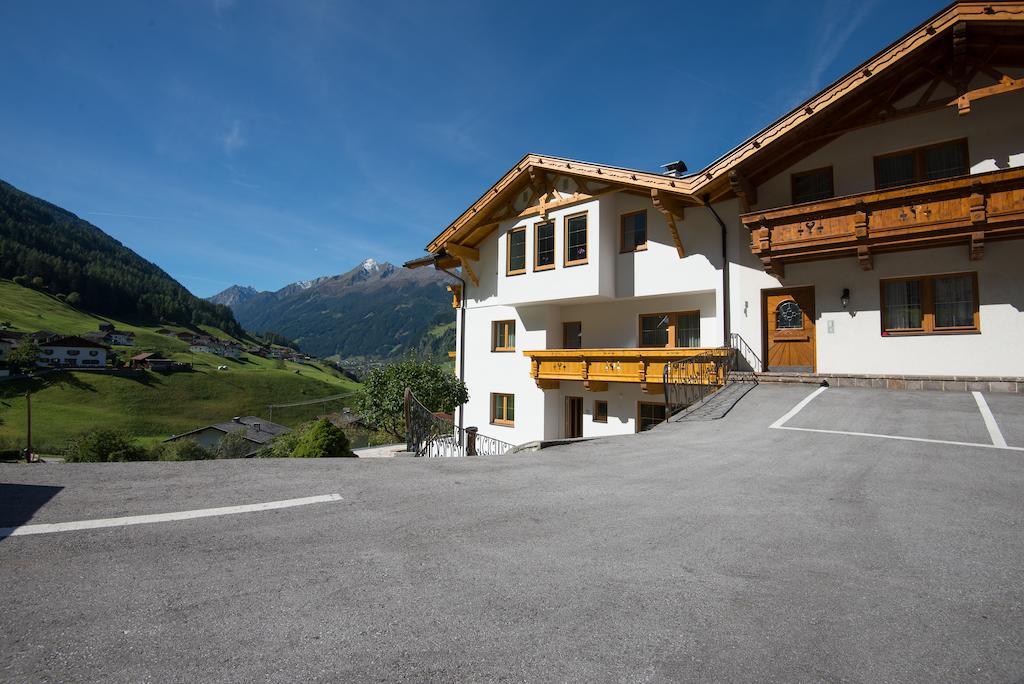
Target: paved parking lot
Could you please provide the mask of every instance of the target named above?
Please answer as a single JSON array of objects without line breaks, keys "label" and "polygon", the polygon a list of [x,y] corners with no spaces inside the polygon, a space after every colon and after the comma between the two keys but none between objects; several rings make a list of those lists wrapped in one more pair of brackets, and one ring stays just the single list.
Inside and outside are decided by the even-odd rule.
[{"label": "paved parking lot", "polygon": [[[771,426],[776,429],[810,431],[841,436],[873,436],[879,439],[925,440],[940,444],[945,442],[955,446],[966,445],[1024,450],[1021,428],[1024,424],[1024,400],[1016,395],[985,395],[979,392],[968,393],[948,392],[895,392],[840,389],[819,389],[806,397]],[[1009,442],[1003,431],[1004,427],[1009,430]],[[989,403],[995,403],[996,411]]]},{"label": "paved parking lot", "polygon": [[11,681],[336,681],[346,679],[478,680],[1020,681],[1024,672],[1024,451],[1024,396],[984,396],[1008,448],[996,448],[974,396],[828,388],[775,429],[769,427],[805,401],[813,387],[757,387],[722,420],[666,425],[647,433],[498,458],[437,461],[394,459],[0,466],[0,527],[191,511],[322,496],[326,500],[281,508],[1,538],[0,679]]}]

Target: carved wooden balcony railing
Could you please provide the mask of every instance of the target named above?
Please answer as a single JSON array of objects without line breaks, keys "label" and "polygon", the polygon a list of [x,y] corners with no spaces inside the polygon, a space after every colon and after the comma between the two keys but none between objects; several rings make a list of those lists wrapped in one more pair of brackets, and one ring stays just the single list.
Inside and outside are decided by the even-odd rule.
[{"label": "carved wooden balcony railing", "polygon": [[541,389],[558,389],[560,380],[583,381],[585,389],[589,391],[606,391],[609,382],[640,383],[642,391],[654,394],[663,392],[663,376],[665,364],[671,361],[701,355],[720,355],[727,358],[734,350],[727,348],[609,348],[605,349],[554,349],[522,352],[531,359],[531,375]]},{"label": "carved wooden balcony railing", "polygon": [[962,243],[968,245],[971,260],[982,259],[985,240],[1024,236],[1024,168],[1017,168],[843,197],[835,199],[744,214],[740,219],[751,232],[751,251],[760,258],[766,270],[782,277],[785,263],[843,256],[856,256],[865,271],[873,268],[872,255],[881,251]]}]

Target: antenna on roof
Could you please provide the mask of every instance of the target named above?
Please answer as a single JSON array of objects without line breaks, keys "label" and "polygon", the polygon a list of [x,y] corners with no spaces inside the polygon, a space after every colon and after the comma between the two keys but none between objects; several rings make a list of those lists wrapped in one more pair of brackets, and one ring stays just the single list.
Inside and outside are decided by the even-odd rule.
[{"label": "antenna on roof", "polygon": [[683,177],[687,170],[687,166],[685,162],[681,160],[679,160],[661,165],[665,170],[664,175],[667,175],[677,177]]}]

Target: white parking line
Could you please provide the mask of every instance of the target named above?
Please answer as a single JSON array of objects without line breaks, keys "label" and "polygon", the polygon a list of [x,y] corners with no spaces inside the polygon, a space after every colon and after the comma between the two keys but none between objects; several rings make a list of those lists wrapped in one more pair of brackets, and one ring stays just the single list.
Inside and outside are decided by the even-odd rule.
[{"label": "white parking line", "polygon": [[903,436],[846,431],[793,427],[777,427],[771,426],[776,429],[852,436],[877,438],[895,440],[920,442],[938,444],[1018,451],[1024,451],[1023,447],[1002,446],[991,444],[962,442]]},{"label": "white parking line", "polygon": [[342,500],[341,496],[337,493],[300,498],[253,504],[156,514],[45,524],[32,524],[15,527],[0,528],[0,537],[39,534],[155,523],[272,510]]},{"label": "white parking line", "polygon": [[980,392],[974,391],[972,393],[978,406],[994,446],[1005,448],[1007,444],[986,401]]},{"label": "white parking line", "polygon": [[978,392],[973,393],[992,438],[993,444],[960,442],[954,441],[860,432],[796,427],[788,427],[784,424],[795,416],[812,401],[828,388],[820,387],[802,400],[788,412],[769,426],[772,429],[809,432],[814,433],[876,438],[927,443],[1017,451],[1024,451],[1023,447],[1015,447],[1007,445],[984,399]]},{"label": "white parking line", "polygon": [[783,416],[773,423],[770,427],[776,429],[781,428],[787,422],[800,412],[804,408],[815,398],[829,388],[823,385],[801,401]]}]

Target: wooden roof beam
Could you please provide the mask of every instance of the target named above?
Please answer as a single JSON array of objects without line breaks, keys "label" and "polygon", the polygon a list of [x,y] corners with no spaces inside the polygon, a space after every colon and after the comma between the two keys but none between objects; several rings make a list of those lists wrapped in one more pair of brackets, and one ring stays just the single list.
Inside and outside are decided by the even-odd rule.
[{"label": "wooden roof beam", "polygon": [[750,207],[757,203],[757,189],[749,179],[738,169],[732,169],[728,175],[731,189],[736,194],[740,201],[741,209],[741,213],[746,213],[750,211]]},{"label": "wooden roof beam", "polygon": [[451,242],[444,245],[447,252],[461,259],[468,259],[474,261],[480,261],[480,256],[479,249]]},{"label": "wooden roof beam", "polygon": [[678,229],[677,221],[683,221],[685,213],[685,204],[675,197],[670,196],[662,191],[652,187],[651,192],[652,203],[664,216],[676,247],[679,258],[685,258],[685,252]]}]

